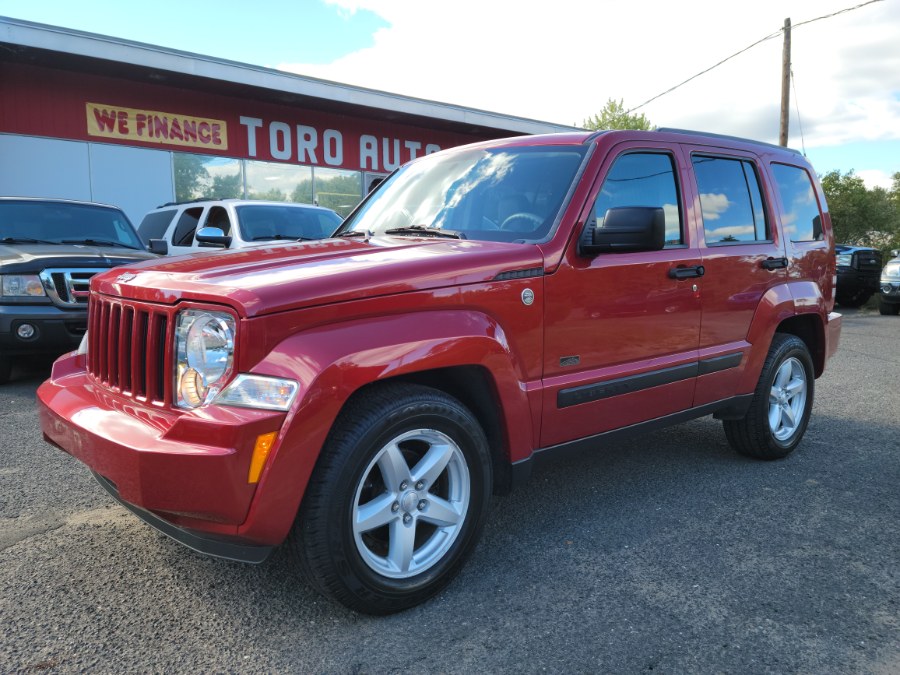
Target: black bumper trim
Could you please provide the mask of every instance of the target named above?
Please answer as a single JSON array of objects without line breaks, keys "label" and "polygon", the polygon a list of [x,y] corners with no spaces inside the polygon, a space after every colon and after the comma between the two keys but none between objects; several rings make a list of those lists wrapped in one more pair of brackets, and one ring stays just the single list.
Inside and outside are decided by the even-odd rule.
[{"label": "black bumper trim", "polygon": [[264,562],[274,550],[274,546],[256,546],[239,544],[217,540],[205,537],[177,526],[148,511],[126,501],[121,498],[115,485],[109,480],[93,471],[90,471],[98,483],[119,503],[149,525],[183,545],[200,553],[229,560],[253,564],[259,564]]}]

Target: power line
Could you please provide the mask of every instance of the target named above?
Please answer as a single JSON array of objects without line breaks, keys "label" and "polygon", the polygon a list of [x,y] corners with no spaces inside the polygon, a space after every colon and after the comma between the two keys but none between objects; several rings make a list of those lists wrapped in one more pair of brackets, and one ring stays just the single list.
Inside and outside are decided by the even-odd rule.
[{"label": "power line", "polygon": [[[676,85],[621,114],[623,116],[627,115],[641,108],[663,96],[674,91],[695,79],[711,71],[732,59],[757,46],[762,43],[777,37],[783,32],[782,28],[746,47]],[[808,20],[793,24],[794,29],[801,26],[849,12],[883,0],[869,0],[860,4]]]}]

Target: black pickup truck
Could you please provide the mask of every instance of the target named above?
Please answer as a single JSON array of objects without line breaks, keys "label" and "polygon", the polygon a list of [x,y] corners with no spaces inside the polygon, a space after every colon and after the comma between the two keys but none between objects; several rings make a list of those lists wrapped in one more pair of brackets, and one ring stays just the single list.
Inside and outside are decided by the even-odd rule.
[{"label": "black pickup truck", "polygon": [[58,355],[77,347],[86,330],[90,278],[98,272],[155,256],[146,250],[128,217],[116,207],[80,201],[2,197],[0,201],[0,385],[9,379],[13,361],[18,357],[37,354]]},{"label": "black pickup truck", "polygon": [[882,256],[880,251],[874,248],[850,245],[836,244],[835,248],[837,273],[836,302],[844,307],[859,307],[866,303],[879,289],[879,282],[882,266]]}]

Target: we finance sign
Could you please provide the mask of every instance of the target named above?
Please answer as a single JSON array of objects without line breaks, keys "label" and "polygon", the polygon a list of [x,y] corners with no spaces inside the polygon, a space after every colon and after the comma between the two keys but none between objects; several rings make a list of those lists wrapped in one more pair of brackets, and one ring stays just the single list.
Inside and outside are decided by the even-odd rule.
[{"label": "we finance sign", "polygon": [[189,116],[175,113],[118,107],[88,102],[86,106],[87,110],[87,130],[89,135],[110,139],[140,141],[205,149],[228,150],[227,123],[222,120]]}]

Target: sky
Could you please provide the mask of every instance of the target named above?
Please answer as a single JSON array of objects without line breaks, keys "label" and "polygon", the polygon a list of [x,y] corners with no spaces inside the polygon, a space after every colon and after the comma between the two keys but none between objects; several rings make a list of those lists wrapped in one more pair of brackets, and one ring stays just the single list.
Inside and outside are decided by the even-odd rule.
[{"label": "sky", "polygon": [[[108,3],[61,0],[0,0],[0,15],[136,41],[404,95],[576,127],[601,110],[610,97],[647,116],[653,125],[743,136],[769,142],[778,141],[784,19],[792,19],[791,59],[793,75],[789,145],[805,152],[819,173],[853,170],[871,186],[891,187],[891,175],[900,170],[900,0],[755,0],[751,3],[704,0],[663,1],[553,0],[258,0],[250,4],[216,0],[162,0],[125,6]],[[688,82],[681,83],[750,46],[746,51]]]}]

